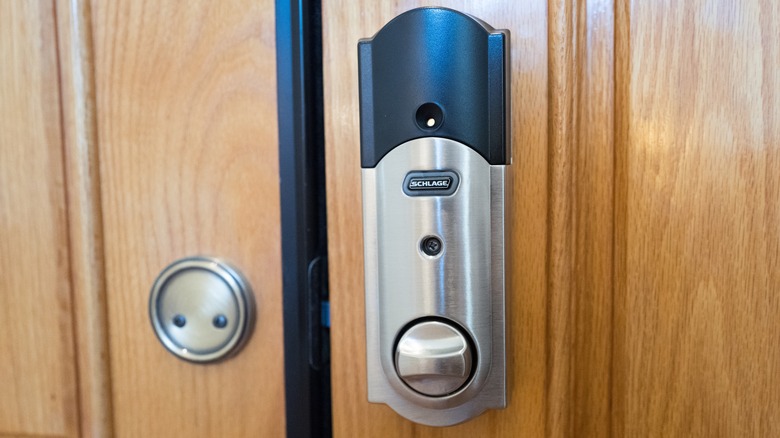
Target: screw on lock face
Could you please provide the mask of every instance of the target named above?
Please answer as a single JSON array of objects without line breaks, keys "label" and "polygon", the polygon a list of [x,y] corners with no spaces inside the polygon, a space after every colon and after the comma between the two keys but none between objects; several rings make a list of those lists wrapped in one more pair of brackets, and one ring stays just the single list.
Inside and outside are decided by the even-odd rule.
[{"label": "screw on lock face", "polygon": [[431,256],[436,256],[441,252],[443,245],[441,241],[438,237],[434,236],[429,236],[424,238],[421,245],[422,250],[426,255]]}]

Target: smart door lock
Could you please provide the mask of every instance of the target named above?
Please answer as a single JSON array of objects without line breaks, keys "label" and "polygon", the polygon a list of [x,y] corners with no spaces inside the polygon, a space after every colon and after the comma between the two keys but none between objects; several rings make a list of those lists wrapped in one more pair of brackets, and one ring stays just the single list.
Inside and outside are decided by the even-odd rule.
[{"label": "smart door lock", "polygon": [[463,422],[491,408],[502,408],[506,406],[505,372],[505,217],[510,159],[509,98],[509,32],[493,29],[482,21],[453,10],[441,8],[419,8],[404,13],[387,24],[372,38],[359,41],[361,143],[365,268],[368,395],[370,402],[385,403],[401,415],[418,423],[442,427]]}]

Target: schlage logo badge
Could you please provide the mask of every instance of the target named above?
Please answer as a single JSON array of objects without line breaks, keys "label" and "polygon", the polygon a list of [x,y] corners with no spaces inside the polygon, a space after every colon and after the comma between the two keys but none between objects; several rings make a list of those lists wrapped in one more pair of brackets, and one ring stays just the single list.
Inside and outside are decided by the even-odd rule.
[{"label": "schlage logo badge", "polygon": [[450,171],[415,171],[407,174],[404,180],[403,190],[409,196],[447,196],[451,195],[456,191],[459,181],[457,173]]},{"label": "schlage logo badge", "polygon": [[423,177],[411,178],[408,185],[408,190],[422,190],[439,189],[446,190],[450,188],[452,182],[452,178],[448,176],[443,177]]}]

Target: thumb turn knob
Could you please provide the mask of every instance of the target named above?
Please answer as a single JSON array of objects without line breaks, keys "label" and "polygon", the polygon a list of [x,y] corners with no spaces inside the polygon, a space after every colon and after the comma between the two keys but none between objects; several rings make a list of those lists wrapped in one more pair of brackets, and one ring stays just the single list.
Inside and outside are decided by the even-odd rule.
[{"label": "thumb turn knob", "polygon": [[435,397],[448,395],[456,391],[466,384],[472,372],[472,352],[469,343],[464,335],[455,327],[444,322],[426,321],[417,324],[408,329],[401,337],[397,345],[395,353],[395,364],[398,375],[409,387],[422,394]]}]

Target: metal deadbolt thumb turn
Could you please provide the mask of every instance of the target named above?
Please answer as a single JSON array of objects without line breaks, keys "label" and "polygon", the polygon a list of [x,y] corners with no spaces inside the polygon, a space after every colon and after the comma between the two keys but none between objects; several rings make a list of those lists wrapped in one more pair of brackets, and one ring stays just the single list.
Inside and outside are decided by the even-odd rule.
[{"label": "metal deadbolt thumb turn", "polygon": [[425,395],[435,397],[443,396],[453,393],[466,384],[472,372],[472,351],[466,338],[458,329],[446,323],[435,321],[425,321],[417,324],[408,329],[401,337],[396,350],[395,359],[397,371],[402,380],[414,390]]}]

